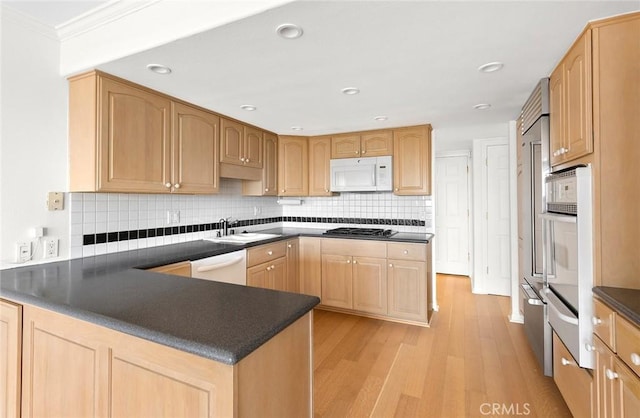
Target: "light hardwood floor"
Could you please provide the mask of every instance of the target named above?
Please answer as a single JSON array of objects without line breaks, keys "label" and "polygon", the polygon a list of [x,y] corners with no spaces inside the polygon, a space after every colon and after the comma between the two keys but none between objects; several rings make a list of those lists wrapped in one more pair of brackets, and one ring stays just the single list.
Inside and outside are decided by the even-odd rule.
[{"label": "light hardwood floor", "polygon": [[572,417],[552,379],[544,377],[527,342],[522,325],[510,323],[507,317],[510,307],[509,298],[489,295],[475,295],[471,293],[469,279],[461,276],[437,275],[438,310],[429,329],[319,310],[314,312],[314,417],[472,417],[495,416]]}]

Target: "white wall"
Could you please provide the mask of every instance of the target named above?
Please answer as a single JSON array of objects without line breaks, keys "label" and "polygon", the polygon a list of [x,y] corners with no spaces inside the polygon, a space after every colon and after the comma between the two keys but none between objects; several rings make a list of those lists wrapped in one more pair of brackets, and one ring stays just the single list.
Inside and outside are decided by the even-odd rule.
[{"label": "white wall", "polygon": [[461,126],[446,128],[434,129],[433,134],[433,145],[434,153],[441,151],[472,150],[473,139],[480,139],[500,137],[507,137],[509,132],[509,127],[507,122],[502,123],[465,126]]},{"label": "white wall", "polygon": [[1,57],[0,72],[1,105],[0,168],[0,267],[7,267],[13,258],[15,242],[29,240],[28,229],[37,226],[47,227],[47,234],[60,238],[60,257],[69,257],[69,211],[49,212],[46,208],[47,191],[67,191],[67,81],[59,75],[59,42],[52,37],[45,35],[36,24],[21,23],[8,9],[0,8]]}]

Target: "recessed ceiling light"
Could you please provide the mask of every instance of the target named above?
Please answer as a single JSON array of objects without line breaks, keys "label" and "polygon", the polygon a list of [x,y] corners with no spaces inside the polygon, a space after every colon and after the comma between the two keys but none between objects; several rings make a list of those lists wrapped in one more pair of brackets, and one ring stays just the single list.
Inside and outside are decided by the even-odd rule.
[{"label": "recessed ceiling light", "polygon": [[380,121],[386,121],[388,118],[385,116],[377,116],[373,118],[375,119],[373,120]]},{"label": "recessed ceiling light", "polygon": [[490,104],[484,103],[480,103],[482,104],[477,104],[473,106],[474,109],[479,110],[485,110],[490,108],[491,106]]},{"label": "recessed ceiling light", "polygon": [[173,71],[168,67],[164,65],[158,64],[149,64],[145,67],[147,67],[147,69],[158,74],[160,74],[164,75],[169,74]]},{"label": "recessed ceiling light", "polygon": [[240,108],[246,111],[254,111],[258,108],[256,106],[252,105],[244,105],[240,106]]},{"label": "recessed ceiling light", "polygon": [[292,126],[291,129],[295,131],[302,131],[303,129],[302,127],[296,126]]},{"label": "recessed ceiling light", "polygon": [[504,66],[505,65],[501,62],[492,62],[484,64],[479,67],[478,66],[478,71],[486,73],[489,73],[501,70]]},{"label": "recessed ceiling light", "polygon": [[295,39],[301,37],[303,33],[303,29],[299,26],[294,24],[288,23],[279,25],[276,29],[276,33],[280,36],[285,39]]},{"label": "recessed ceiling light", "polygon": [[359,93],[361,91],[357,88],[353,87],[342,88],[341,92],[346,95],[354,95]]}]

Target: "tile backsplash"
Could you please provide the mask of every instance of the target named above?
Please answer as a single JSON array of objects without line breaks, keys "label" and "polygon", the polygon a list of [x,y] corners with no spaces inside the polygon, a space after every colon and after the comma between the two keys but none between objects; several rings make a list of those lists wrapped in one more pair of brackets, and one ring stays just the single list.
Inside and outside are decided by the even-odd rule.
[{"label": "tile backsplash", "polygon": [[256,197],[242,196],[242,184],[240,180],[221,179],[220,193],[215,195],[172,195],[97,193],[70,193],[71,257],[74,258],[196,240],[214,235],[221,218],[232,217],[240,221],[241,230],[254,230],[280,226],[326,228],[367,224],[382,225],[403,232],[432,232],[432,213],[431,198],[427,196],[396,196],[391,193],[345,193],[332,197],[301,197],[302,204],[297,206],[279,205],[277,197]]}]

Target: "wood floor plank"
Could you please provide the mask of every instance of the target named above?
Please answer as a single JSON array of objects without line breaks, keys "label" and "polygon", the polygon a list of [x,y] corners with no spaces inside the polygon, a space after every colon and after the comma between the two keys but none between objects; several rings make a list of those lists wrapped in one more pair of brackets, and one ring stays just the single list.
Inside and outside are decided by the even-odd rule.
[{"label": "wood floor plank", "polygon": [[571,417],[569,411],[552,379],[544,376],[528,344],[522,325],[509,322],[510,300],[504,297],[471,294],[469,278],[460,276],[438,275],[437,291],[440,311],[435,313],[429,328],[368,319],[316,309],[314,320],[314,417],[323,417],[469,417],[492,416],[491,409],[494,403],[531,417]]}]

